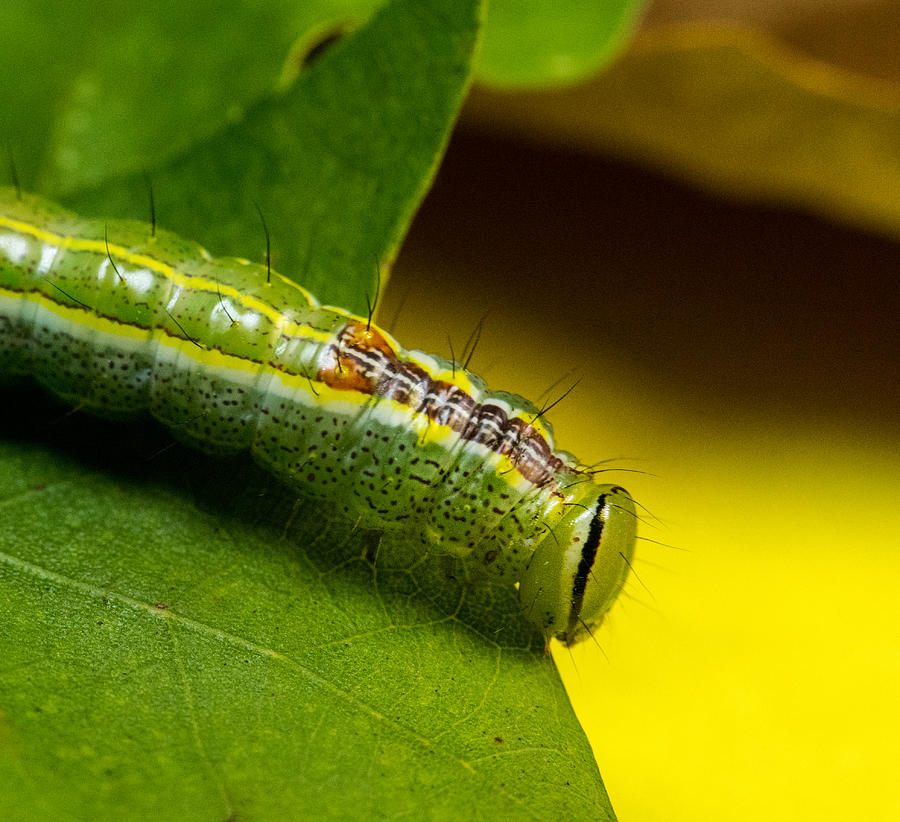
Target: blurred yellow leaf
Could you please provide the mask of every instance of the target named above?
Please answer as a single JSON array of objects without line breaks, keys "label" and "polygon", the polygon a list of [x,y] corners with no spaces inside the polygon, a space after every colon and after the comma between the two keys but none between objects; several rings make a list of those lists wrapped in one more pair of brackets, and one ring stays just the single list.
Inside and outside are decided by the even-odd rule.
[{"label": "blurred yellow leaf", "polygon": [[588,85],[550,93],[502,96],[480,89],[470,99],[466,115],[482,128],[523,133],[537,139],[641,160],[710,188],[744,198],[794,204],[894,236],[900,235],[900,204],[895,183],[900,179],[900,88],[889,81],[866,77],[808,58],[760,32],[738,27],[691,25],[657,29],[643,33],[617,63]]}]

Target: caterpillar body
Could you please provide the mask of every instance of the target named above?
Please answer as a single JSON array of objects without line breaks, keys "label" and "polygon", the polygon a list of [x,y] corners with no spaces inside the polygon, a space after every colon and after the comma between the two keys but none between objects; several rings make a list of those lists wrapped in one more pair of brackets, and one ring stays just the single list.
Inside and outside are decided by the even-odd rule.
[{"label": "caterpillar body", "polygon": [[636,516],[633,500],[622,487],[595,483],[592,473],[569,454],[554,449],[553,433],[536,406],[513,394],[489,391],[479,377],[439,357],[403,349],[386,331],[350,312],[321,304],[302,287],[262,266],[235,258],[212,258],[201,246],[140,222],[85,220],[35,196],[0,188],[0,381],[28,374],[68,403],[100,415],[128,418],[150,413],[179,439],[208,452],[226,454],[249,450],[255,460],[300,494],[323,498],[367,528],[402,531],[430,553],[466,557],[488,575],[517,583],[524,615],[545,632],[571,644],[603,619],[624,584],[635,548]]}]

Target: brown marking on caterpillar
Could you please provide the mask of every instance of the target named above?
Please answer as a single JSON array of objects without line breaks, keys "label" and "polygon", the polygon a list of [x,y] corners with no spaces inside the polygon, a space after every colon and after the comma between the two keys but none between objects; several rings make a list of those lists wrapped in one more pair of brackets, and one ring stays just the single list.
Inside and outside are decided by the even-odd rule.
[{"label": "brown marking on caterpillar", "polygon": [[[335,343],[328,347],[315,379],[337,390],[359,392],[407,406],[460,434],[461,439],[477,443],[502,456],[510,456],[519,475],[540,488],[566,468],[562,460],[556,456],[542,435],[529,423],[518,417],[510,418],[504,409],[492,403],[479,404],[457,385],[432,378],[421,366],[398,358],[395,351],[377,329],[355,321],[348,323],[338,332]],[[570,473],[578,473],[577,469],[569,468]]]}]

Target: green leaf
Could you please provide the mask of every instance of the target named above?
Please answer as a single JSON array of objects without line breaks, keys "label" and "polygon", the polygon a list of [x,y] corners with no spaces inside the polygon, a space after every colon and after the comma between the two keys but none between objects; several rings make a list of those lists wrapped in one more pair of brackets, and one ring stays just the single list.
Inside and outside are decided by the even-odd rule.
[{"label": "green leaf", "polygon": [[[5,414],[0,452],[0,818],[35,820],[385,818],[613,818],[596,766],[540,637],[521,619],[512,588],[468,587],[461,571],[329,519],[319,503],[301,505],[251,464],[218,462],[179,448],[153,426],[121,426],[66,413],[42,395],[9,387],[0,396]],[[301,275],[317,294],[359,309],[375,262],[391,256],[428,184],[468,84],[481,13],[478,1],[408,0],[392,3],[319,56],[286,86],[279,85],[289,46],[245,105],[221,120],[197,107],[202,124],[173,149],[146,150],[158,123],[140,123],[133,133],[109,96],[109,128],[122,135],[123,152],[111,151],[107,172],[80,130],[66,126],[82,75],[65,49],[113,64],[91,51],[107,44],[113,22],[153,30],[144,16],[84,15],[105,31],[94,39],[71,20],[46,18],[44,55],[59,53],[65,69],[50,68],[39,122],[55,134],[50,141],[13,144],[25,188],[32,176],[49,182],[69,151],[81,175],[54,183],[65,202],[87,215],[147,217],[144,167],[152,180],[160,223],[224,253],[250,254],[264,245],[253,200],[262,206],[281,270]],[[177,80],[157,75],[140,104],[149,120],[171,119],[164,99]],[[35,99],[39,84],[24,61],[7,75],[22,81],[3,101]],[[146,56],[132,41],[131,50],[117,43],[124,88]],[[34,128],[19,108],[20,136]]]},{"label": "green leaf", "polygon": [[[205,244],[212,252],[263,259],[267,242],[257,209],[261,210],[271,236],[273,267],[299,281],[323,301],[365,313],[367,294],[374,295],[377,265],[389,265],[432,178],[468,86],[480,6],[473,0],[453,5],[436,17],[425,3],[399,3],[332,46],[305,68],[285,92],[275,89],[300,26],[295,24],[278,57],[269,57],[266,71],[256,68],[256,44],[275,24],[266,16],[253,28],[232,10],[202,18],[193,10],[187,22],[201,52],[188,67],[205,95],[213,95],[209,85],[232,67],[200,58],[222,46],[207,35],[207,22],[232,14],[231,25],[245,33],[242,49],[228,43],[228,56],[237,48],[254,70],[237,88],[253,86],[259,97],[223,93],[192,119],[177,94],[167,92],[185,82],[183,61],[156,64],[152,83],[147,83],[142,59],[118,64],[121,46],[102,59],[91,53],[95,64],[90,71],[71,70],[70,86],[59,92],[59,121],[80,121],[82,129],[59,127],[42,177],[57,182],[38,188],[86,216],[149,218],[148,178],[153,187],[158,221],[165,227]],[[151,26],[141,11],[134,31],[106,32],[102,42],[134,39],[164,26],[160,20]],[[128,102],[112,91],[83,100],[78,89],[85,84],[116,90],[118,82],[132,94],[151,93]],[[61,45],[47,41],[47,63]],[[320,35],[335,14],[312,27]],[[127,109],[127,116],[111,119],[111,112]],[[151,43],[164,42],[168,28]],[[24,187],[31,189],[27,174],[21,173]],[[17,162],[24,153],[14,142]],[[162,145],[156,153],[143,144]],[[184,146],[173,155],[168,145]],[[59,157],[72,157],[72,167]],[[13,75],[25,73],[21,63]]]},{"label": "green leaf", "polygon": [[0,446],[0,622],[4,627],[0,641],[0,817],[11,819],[211,819],[392,818],[414,814],[431,819],[612,818],[596,767],[539,635],[521,621],[512,588],[468,588],[435,563],[353,530],[351,523],[323,523],[314,503],[298,513],[269,477],[240,460],[228,465],[167,445],[166,434],[61,414],[37,393],[14,395],[24,414]]},{"label": "green leaf", "polygon": [[4,77],[13,79],[0,88],[0,132],[12,143],[26,187],[54,196],[124,174],[153,169],[188,150],[198,139],[215,134],[244,114],[277,87],[286,69],[295,66],[304,49],[332,31],[361,25],[384,0],[267,0],[261,3],[224,5],[213,0],[196,0],[188,4],[162,0],[151,5],[117,0],[96,0],[75,4],[19,0],[0,5],[0,30],[5,36],[0,65]]},{"label": "green leaf", "polygon": [[[152,172],[158,210],[167,225],[217,251],[257,250],[257,259],[264,257],[265,239],[256,206],[262,210],[272,238],[274,267],[297,280],[324,301],[365,313],[367,292],[373,295],[375,274],[379,264],[390,264],[417,206],[429,186],[467,88],[478,19],[475,1],[453,5],[436,26],[423,3],[396,3],[367,26],[334,45],[304,71],[288,93],[269,96],[220,134],[195,144],[189,152]],[[121,180],[65,199],[83,213],[119,213],[136,199],[146,214],[146,188],[139,175],[129,186]],[[116,203],[119,192],[128,202]]]},{"label": "green leaf", "polygon": [[612,60],[629,38],[645,5],[644,0],[555,0],[551,3],[528,0],[491,0],[483,45],[478,62],[478,81],[487,85],[499,87],[524,87],[555,86],[576,83],[597,71]]}]

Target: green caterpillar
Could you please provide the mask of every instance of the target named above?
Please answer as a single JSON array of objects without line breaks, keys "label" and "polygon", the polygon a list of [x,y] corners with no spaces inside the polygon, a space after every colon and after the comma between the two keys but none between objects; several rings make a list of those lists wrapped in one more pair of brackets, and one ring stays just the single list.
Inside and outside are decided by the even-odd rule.
[{"label": "green caterpillar", "polygon": [[635,504],[624,488],[594,483],[592,473],[568,454],[554,450],[552,432],[535,406],[513,394],[489,391],[479,377],[441,358],[401,348],[388,333],[350,312],[322,305],[302,287],[260,265],[233,258],[214,259],[197,244],[139,222],[85,220],[39,198],[0,188],[0,380],[27,374],[73,406],[106,416],[128,418],[150,413],[180,439],[210,453],[245,452],[300,494],[322,498],[371,529],[401,529],[430,553],[466,557],[488,575],[517,583],[524,615],[548,634],[570,643],[583,637],[602,619],[625,584],[634,551],[636,524]]}]

